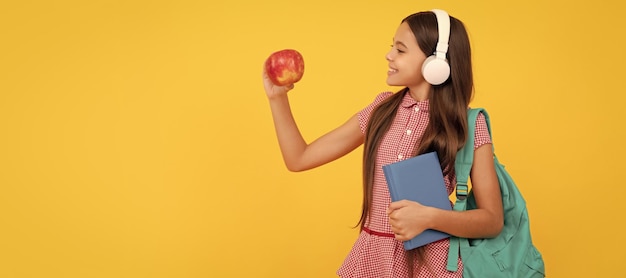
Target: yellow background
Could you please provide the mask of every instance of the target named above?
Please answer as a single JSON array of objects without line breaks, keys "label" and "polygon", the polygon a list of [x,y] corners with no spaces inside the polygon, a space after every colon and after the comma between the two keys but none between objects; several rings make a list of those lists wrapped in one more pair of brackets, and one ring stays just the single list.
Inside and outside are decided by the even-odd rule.
[{"label": "yellow background", "polygon": [[534,241],[544,257],[549,277],[613,277],[621,275],[626,245],[621,228],[624,223],[624,126],[625,4],[616,0],[576,1],[343,1],[327,0],[305,1],[110,1],[2,1],[0,14],[0,277],[332,277],[355,241],[361,199],[360,148],[342,159],[305,173],[289,173],[282,164],[261,79],[262,62],[273,51],[293,47],[305,55],[306,67],[304,78],[291,93],[294,113],[303,133],[309,141],[340,124],[388,88],[385,83],[387,64],[384,57],[401,18],[416,11],[443,8],[466,23],[472,40],[477,94],[472,105],[486,107],[491,114],[497,153],[527,198]]}]

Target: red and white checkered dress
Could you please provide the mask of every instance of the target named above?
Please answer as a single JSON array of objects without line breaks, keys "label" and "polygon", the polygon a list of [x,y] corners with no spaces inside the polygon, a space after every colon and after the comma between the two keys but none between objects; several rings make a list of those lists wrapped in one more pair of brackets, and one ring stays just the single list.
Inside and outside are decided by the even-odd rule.
[{"label": "red and white checkered dress", "polygon": [[[417,102],[407,93],[404,97],[395,119],[389,131],[384,136],[377,155],[376,164],[376,171],[374,175],[372,210],[366,222],[366,230],[362,231],[344,262],[337,272],[340,277],[375,278],[398,278],[409,277],[408,267],[402,241],[395,239],[388,220],[386,210],[391,201],[386,182],[382,170],[382,166],[405,159],[409,156],[414,146],[421,138],[429,121],[429,100]],[[459,258],[459,272],[448,272],[446,268],[449,240],[445,239],[425,246],[426,260],[432,271],[439,277],[462,277],[462,264]],[[475,139],[475,148],[487,143],[491,143],[484,116],[479,114],[476,126]],[[372,110],[382,101],[394,93],[386,92],[378,95],[374,102],[358,113],[361,130],[364,132]],[[416,260],[414,273],[415,277],[434,277],[427,267],[418,268],[420,262]],[[446,186],[449,195],[453,192],[455,181],[451,184],[446,177]]]}]

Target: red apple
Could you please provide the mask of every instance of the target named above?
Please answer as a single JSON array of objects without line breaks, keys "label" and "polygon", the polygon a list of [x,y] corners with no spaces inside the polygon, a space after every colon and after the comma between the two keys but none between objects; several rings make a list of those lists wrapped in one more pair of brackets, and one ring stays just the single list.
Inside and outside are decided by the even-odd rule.
[{"label": "red apple", "polygon": [[302,55],[298,51],[291,49],[285,49],[273,53],[268,57],[265,63],[265,68],[268,76],[274,85],[282,86],[289,85],[297,82],[302,78],[304,71],[304,63]]}]

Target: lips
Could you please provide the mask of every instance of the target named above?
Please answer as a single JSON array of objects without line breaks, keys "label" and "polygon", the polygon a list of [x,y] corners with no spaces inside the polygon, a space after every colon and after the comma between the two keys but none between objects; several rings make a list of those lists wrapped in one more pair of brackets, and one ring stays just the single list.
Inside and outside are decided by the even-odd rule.
[{"label": "lips", "polygon": [[398,70],[394,68],[390,67],[389,66],[388,73],[389,74],[393,74],[398,72]]}]

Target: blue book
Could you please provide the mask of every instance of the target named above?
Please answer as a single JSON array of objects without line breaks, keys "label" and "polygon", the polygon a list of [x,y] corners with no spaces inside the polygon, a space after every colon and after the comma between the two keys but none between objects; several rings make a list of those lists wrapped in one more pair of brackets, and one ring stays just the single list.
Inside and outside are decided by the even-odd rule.
[{"label": "blue book", "polygon": [[[389,189],[392,201],[407,200],[416,201],[423,205],[447,210],[451,210],[452,208],[447,192],[440,164],[436,152],[430,152],[401,161],[386,165],[382,167]],[[412,239],[403,243],[405,250],[410,250],[451,236],[446,233],[430,229],[423,232]]]}]

